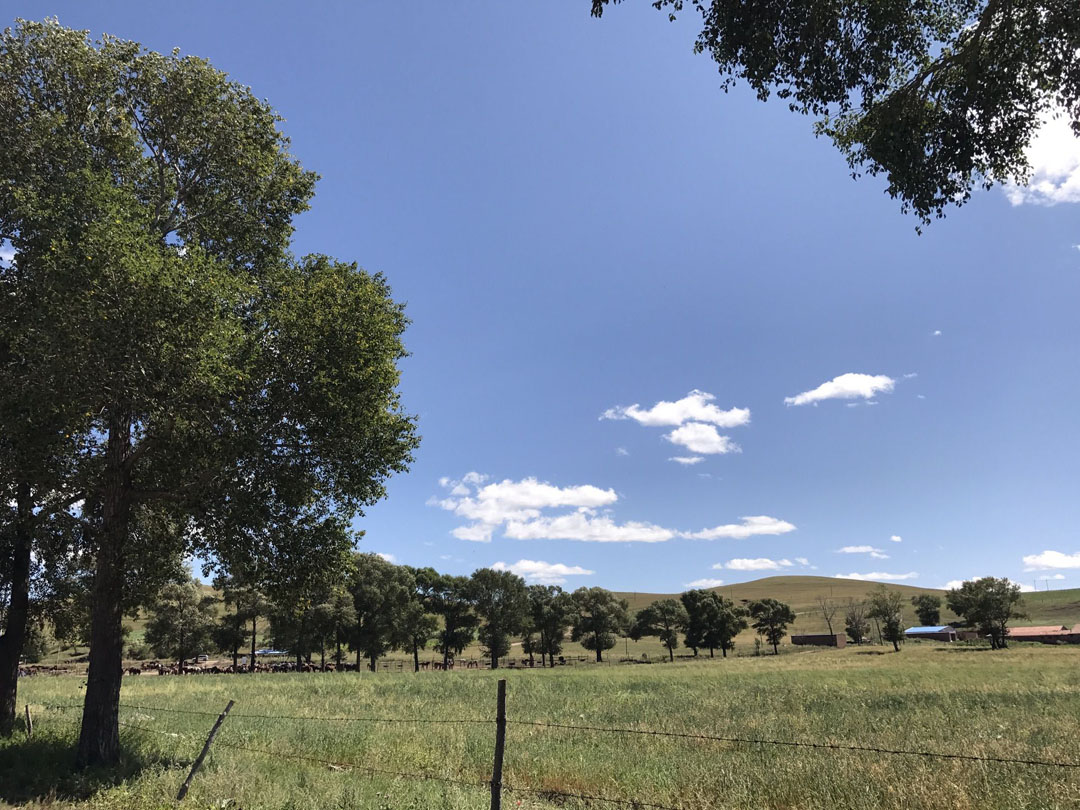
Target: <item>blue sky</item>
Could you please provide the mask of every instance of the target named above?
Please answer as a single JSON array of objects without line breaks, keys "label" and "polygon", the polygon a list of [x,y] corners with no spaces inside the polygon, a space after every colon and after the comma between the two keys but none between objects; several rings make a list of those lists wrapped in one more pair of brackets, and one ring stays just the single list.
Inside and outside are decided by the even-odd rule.
[{"label": "blue sky", "polygon": [[13,1],[4,6],[12,17],[58,16],[63,24],[205,56],[279,109],[298,158],[323,176],[313,208],[297,222],[296,251],[328,253],[386,273],[412,319],[403,382],[404,405],[418,415],[423,441],[411,472],[390,481],[389,497],[360,520],[364,548],[459,574],[499,562],[536,580],[642,591],[674,591],[701,580],[736,582],[774,573],[854,574],[930,586],[988,573],[1049,587],[1080,586],[1080,430],[1080,354],[1080,151],[1071,135],[1051,128],[1033,153],[1038,183],[1031,191],[991,189],[919,236],[877,179],[851,180],[842,157],[781,103],[760,104],[744,88],[724,95],[710,60],[692,53],[692,22],[669,24],[645,2],[623,4],[594,21],[586,3],[316,4],[301,15],[283,2],[94,3]]}]

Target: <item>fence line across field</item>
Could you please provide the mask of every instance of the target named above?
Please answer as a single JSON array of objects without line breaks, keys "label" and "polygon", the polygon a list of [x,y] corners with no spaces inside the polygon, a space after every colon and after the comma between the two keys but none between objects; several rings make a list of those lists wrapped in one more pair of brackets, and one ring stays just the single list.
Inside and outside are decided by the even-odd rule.
[{"label": "fence line across field", "polygon": [[[484,725],[494,725],[495,737],[491,779],[485,782],[450,778],[436,774],[399,771],[359,762],[331,759],[304,754],[280,752],[221,740],[215,743],[219,747],[280,759],[316,763],[343,770],[354,770],[412,780],[436,781],[463,787],[489,787],[491,791],[491,810],[500,810],[502,793],[532,794],[540,797],[574,799],[654,810],[681,810],[677,807],[633,799],[609,797],[508,784],[502,781],[502,764],[506,741],[506,728],[515,726],[614,736],[633,736],[713,742],[760,747],[803,748],[842,753],[861,753],[1017,766],[1080,769],[1080,762],[899,749],[835,742],[800,740],[783,740],[635,728],[598,726],[539,721],[509,719],[506,710],[506,680],[498,680],[495,716],[487,719],[467,718],[429,718],[342,716],[333,717],[230,713],[233,701],[221,712],[128,704],[118,704],[121,709],[217,718],[180,794],[185,793],[226,719],[278,720],[312,724],[346,722]],[[192,737],[120,720],[119,726],[134,731],[155,734],[177,740]],[[35,704],[43,708],[64,711],[82,709],[78,704]],[[30,713],[27,705],[28,727]]]}]

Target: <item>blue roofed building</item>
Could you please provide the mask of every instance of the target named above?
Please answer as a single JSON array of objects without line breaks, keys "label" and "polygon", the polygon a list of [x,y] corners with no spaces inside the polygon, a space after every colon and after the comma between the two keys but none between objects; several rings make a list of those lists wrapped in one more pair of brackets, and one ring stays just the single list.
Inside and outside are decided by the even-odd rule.
[{"label": "blue roofed building", "polygon": [[942,626],[925,626],[908,628],[904,632],[905,640],[922,639],[952,642],[957,640],[957,633],[956,629],[948,625]]}]

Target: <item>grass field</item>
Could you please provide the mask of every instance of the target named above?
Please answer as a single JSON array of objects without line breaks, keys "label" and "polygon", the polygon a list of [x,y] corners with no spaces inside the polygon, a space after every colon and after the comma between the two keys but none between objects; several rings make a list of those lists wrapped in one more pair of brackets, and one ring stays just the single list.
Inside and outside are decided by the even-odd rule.
[{"label": "grass field", "polygon": [[[580,793],[678,808],[841,808],[913,810],[924,808],[1071,808],[1080,806],[1080,768],[1024,766],[884,754],[575,731],[526,725],[526,721],[642,729],[1080,763],[1080,649],[1015,645],[1001,653],[962,645],[911,643],[898,655],[873,647],[686,663],[507,672],[509,724],[505,782],[509,787],[505,808],[600,808],[620,805],[557,797],[550,792]],[[331,674],[128,678],[122,698],[122,710],[125,767],[119,775],[72,776],[68,767],[79,711],[45,708],[52,704],[78,705],[83,681],[77,677],[35,677],[21,682],[20,701],[29,703],[36,718],[34,739],[0,743],[0,802],[38,807],[159,808],[176,806],[173,797],[216,714],[230,698],[238,701],[184,807],[240,810],[319,808],[487,808],[494,731],[492,722],[432,724],[429,720],[489,720],[494,717],[495,674],[472,671],[410,675]],[[473,782],[476,787],[397,777],[291,758],[301,756]],[[397,717],[394,722],[294,720],[287,717]]]}]

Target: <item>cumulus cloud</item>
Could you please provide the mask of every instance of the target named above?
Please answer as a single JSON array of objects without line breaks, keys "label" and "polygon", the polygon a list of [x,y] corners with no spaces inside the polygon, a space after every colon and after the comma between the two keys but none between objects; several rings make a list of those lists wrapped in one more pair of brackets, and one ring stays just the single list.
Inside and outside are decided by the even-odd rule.
[{"label": "cumulus cloud", "polygon": [[[952,590],[961,588],[965,582],[972,581],[980,577],[971,577],[965,580],[951,580],[939,587],[944,590]],[[1018,583],[1010,579],[1006,578],[1010,583],[1018,586],[1021,592],[1027,593],[1036,590],[1032,584]]]},{"label": "cumulus cloud", "polygon": [[869,573],[834,574],[834,578],[839,578],[866,581],[900,581],[914,579],[918,577],[918,573],[914,572],[902,573],[873,572]]},{"label": "cumulus cloud", "polygon": [[693,390],[682,399],[675,401],[660,401],[651,408],[644,409],[638,404],[609,408],[599,418],[620,420],[631,419],[645,426],[678,426],[690,422],[706,423],[726,428],[744,425],[750,422],[750,410],[746,408],[722,409],[711,403],[716,399],[715,395],[698,390]]},{"label": "cumulus cloud", "polygon": [[795,562],[803,566],[809,566],[810,564],[808,558],[802,557],[796,557]]},{"label": "cumulus cloud", "polygon": [[582,511],[554,517],[542,517],[524,521],[512,520],[507,523],[504,534],[507,538],[524,540],[541,539],[560,539],[590,542],[664,542],[676,536],[676,532],[650,523],[633,521],[620,524],[605,516],[592,516]]},{"label": "cumulus cloud", "polygon": [[694,456],[688,457],[678,456],[669,458],[668,460],[686,466],[694,465],[703,461],[705,457],[699,456]]},{"label": "cumulus cloud", "polygon": [[932,331],[932,336],[941,336],[943,332],[939,329]]},{"label": "cumulus cloud", "polygon": [[568,576],[585,576],[594,574],[595,572],[579,566],[570,566],[560,563],[550,563],[525,559],[521,559],[511,565],[501,561],[492,564],[491,569],[498,571],[509,571],[524,578],[527,582],[544,585],[559,585],[565,583]]},{"label": "cumulus cloud", "polygon": [[1080,552],[1069,554],[1053,550],[1045,550],[1039,554],[1027,555],[1023,557],[1023,562],[1027,571],[1054,569],[1069,569],[1080,568]]},{"label": "cumulus cloud", "polygon": [[377,556],[381,558],[387,562],[395,564],[399,561],[397,559],[394,554],[388,553],[378,552]]},{"label": "cumulus cloud", "polygon": [[940,587],[941,590],[952,590],[959,589],[964,584],[965,580],[950,580]]},{"label": "cumulus cloud", "polygon": [[587,542],[663,542],[676,538],[711,540],[721,538],[737,539],[758,535],[774,535],[794,531],[796,527],[791,523],[765,515],[742,517],[739,524],[726,524],[696,532],[680,531],[645,521],[617,522],[608,508],[619,499],[614,490],[587,485],[560,487],[532,478],[488,483],[487,477],[472,473],[458,480],[443,477],[439,483],[447,494],[429,499],[428,504],[456,514],[470,522],[452,529],[451,534],[459,539],[476,542],[490,542],[496,530],[501,529],[505,538],[526,540],[575,540]]},{"label": "cumulus cloud", "polygon": [[1045,578],[1047,579],[1058,580],[1063,580],[1066,578],[1065,575],[1058,573],[1060,574],[1055,574]]},{"label": "cumulus cloud", "polygon": [[728,437],[719,433],[714,425],[692,422],[677,428],[663,437],[676,445],[684,446],[693,453],[706,454],[725,454],[735,452],[741,452],[741,448]]},{"label": "cumulus cloud", "polygon": [[474,472],[466,475],[459,481],[446,478],[440,479],[440,485],[449,490],[448,497],[428,501],[473,522],[469,525],[455,529],[452,534],[460,539],[483,542],[490,541],[492,529],[510,520],[523,521],[539,518],[543,509],[563,507],[595,508],[612,504],[618,499],[614,490],[595,487],[590,485],[559,487],[531,478],[515,481],[508,480],[487,484],[487,477]]},{"label": "cumulus cloud", "polygon": [[811,404],[830,399],[859,399],[870,400],[879,392],[887,393],[892,391],[896,381],[885,375],[871,375],[859,373],[845,373],[810,390],[784,399],[786,405],[793,406]]},{"label": "cumulus cloud", "polygon": [[617,455],[622,456],[629,456],[630,454],[626,448],[622,447],[617,447],[615,451]]},{"label": "cumulus cloud", "polygon": [[730,560],[725,563],[718,563],[713,566],[714,569],[725,569],[741,571],[781,570],[794,565],[792,561],[787,559],[775,560],[767,558],[736,558]]},{"label": "cumulus cloud", "polygon": [[1055,205],[1059,203],[1080,203],[1080,140],[1074,135],[1066,116],[1054,117],[1052,113],[1044,116],[1040,126],[1025,153],[1031,170],[1027,184],[1023,186],[1012,183],[1005,184],[1004,191],[1009,201],[1015,206],[1023,204]]},{"label": "cumulus cloud", "polygon": [[854,554],[869,554],[872,558],[879,559],[889,559],[889,555],[885,554],[882,549],[867,545],[854,545],[852,546],[847,546],[837,549],[835,553]]},{"label": "cumulus cloud", "polygon": [[765,535],[780,535],[796,530],[796,526],[786,521],[765,515],[740,517],[741,523],[737,524],[726,524],[696,532],[680,534],[682,537],[690,539],[713,540],[722,538],[729,539],[744,539],[752,536]]},{"label": "cumulus cloud", "polygon": [[889,539],[890,539],[890,541],[898,543],[902,542],[902,537],[898,535],[891,535]]},{"label": "cumulus cloud", "polygon": [[718,587],[724,583],[725,580],[713,578],[702,578],[684,584],[684,587],[689,588],[713,588]]}]

